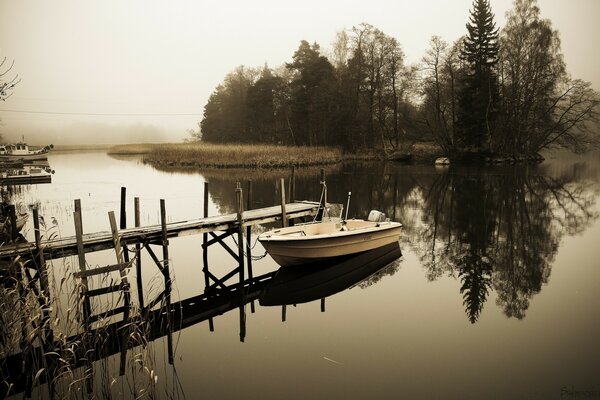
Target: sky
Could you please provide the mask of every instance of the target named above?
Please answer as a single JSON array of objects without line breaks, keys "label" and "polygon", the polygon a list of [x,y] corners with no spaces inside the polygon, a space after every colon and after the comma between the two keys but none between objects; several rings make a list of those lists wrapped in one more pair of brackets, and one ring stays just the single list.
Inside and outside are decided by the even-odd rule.
[{"label": "sky", "polygon": [[[188,129],[196,129],[209,96],[226,75],[239,65],[277,67],[290,61],[301,40],[319,43],[323,52],[327,52],[338,31],[367,22],[399,40],[409,64],[420,62],[433,34],[451,42],[464,35],[472,0],[318,0],[295,2],[277,0],[163,1],[141,0],[0,0],[0,60],[7,56],[7,65],[14,60],[14,66],[7,76],[18,74],[21,80],[10,98],[0,104],[0,132],[6,140],[24,139],[32,144],[41,144],[180,141],[189,136]],[[592,82],[596,90],[600,89],[600,25],[596,22],[600,14],[600,0],[537,0],[543,18],[548,18],[561,35],[563,53],[571,76]],[[512,7],[512,0],[490,0],[497,26],[504,26],[506,11]]]}]

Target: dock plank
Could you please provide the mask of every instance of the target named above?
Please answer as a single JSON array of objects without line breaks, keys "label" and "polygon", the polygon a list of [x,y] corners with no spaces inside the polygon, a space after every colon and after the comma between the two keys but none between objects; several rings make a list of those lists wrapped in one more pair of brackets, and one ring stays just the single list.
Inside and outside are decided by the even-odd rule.
[{"label": "dock plank", "polygon": [[[204,233],[229,230],[237,226],[237,213],[228,214],[190,220],[167,223],[167,234],[169,238],[197,235]],[[77,254],[77,245],[76,236],[47,240],[41,243],[46,259],[60,258]],[[129,245],[146,241],[161,239],[162,232],[161,224],[142,227],[130,228],[119,230],[119,234],[122,240]],[[269,223],[281,220],[281,205],[244,211],[242,215],[244,227]],[[86,253],[113,248],[113,237],[110,231],[99,232],[87,233],[83,235],[84,249]],[[288,218],[296,218],[316,215],[319,203],[307,201],[297,202],[286,204],[286,213]],[[9,260],[15,257],[31,257],[35,250],[35,243],[0,246],[0,260]]]}]

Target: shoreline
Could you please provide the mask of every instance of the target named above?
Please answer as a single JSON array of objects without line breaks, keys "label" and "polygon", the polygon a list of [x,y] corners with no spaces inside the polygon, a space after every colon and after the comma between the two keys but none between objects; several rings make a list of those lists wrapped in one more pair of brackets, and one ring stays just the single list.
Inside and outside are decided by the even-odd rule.
[{"label": "shoreline", "polygon": [[348,161],[388,161],[406,164],[433,164],[436,158],[441,156],[441,152],[436,145],[429,143],[416,143],[409,152],[403,153],[398,158],[398,153],[392,155],[373,151],[357,153],[345,153],[340,148],[324,147],[305,147],[266,145],[219,144],[203,143],[169,143],[167,144],[141,144],[117,145],[108,149],[107,154],[114,156],[143,156],[143,162],[162,167],[229,169],[251,168],[256,169],[278,169],[294,167],[308,167],[322,165],[331,165]]}]

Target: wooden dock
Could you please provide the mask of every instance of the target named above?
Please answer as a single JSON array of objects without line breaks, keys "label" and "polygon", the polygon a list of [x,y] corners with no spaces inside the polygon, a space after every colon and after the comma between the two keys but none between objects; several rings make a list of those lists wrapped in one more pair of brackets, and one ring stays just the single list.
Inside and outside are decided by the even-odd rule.
[{"label": "wooden dock", "polygon": [[[316,215],[319,206],[317,202],[302,201],[286,204],[284,214],[281,206],[274,206],[246,211],[242,211],[242,227],[248,227],[282,220],[283,215],[288,219],[308,217]],[[208,217],[185,221],[167,223],[167,238],[178,237],[221,231],[228,231],[239,227],[237,213],[223,215]],[[122,241],[128,244],[143,243],[143,242],[156,243],[162,241],[162,228],[160,224],[150,226],[122,229],[118,231]],[[77,240],[74,236],[40,242],[46,260],[69,256],[77,254]],[[83,242],[85,253],[110,249],[114,248],[113,236],[110,231],[99,232],[83,234]],[[16,257],[31,257],[36,251],[36,243],[23,243],[3,246],[0,249],[0,260],[10,260]]]}]

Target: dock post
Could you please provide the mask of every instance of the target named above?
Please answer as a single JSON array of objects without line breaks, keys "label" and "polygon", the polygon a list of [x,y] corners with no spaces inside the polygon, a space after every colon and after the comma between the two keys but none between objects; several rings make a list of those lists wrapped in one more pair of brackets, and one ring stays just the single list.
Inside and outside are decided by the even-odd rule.
[{"label": "dock post", "polygon": [[295,201],[296,193],[295,170],[295,166],[292,166],[290,181],[290,202],[294,203],[293,202]]},{"label": "dock post", "polygon": [[316,217],[315,218],[316,221],[321,221],[323,217],[325,211],[327,199],[326,198],[326,189],[325,172],[324,168],[320,168],[320,185],[322,186],[323,196],[324,198],[321,199],[320,202]]},{"label": "dock post", "polygon": [[41,292],[42,296],[42,319],[44,322],[43,327],[45,344],[48,345],[53,342],[53,336],[51,327],[49,323],[50,317],[49,313],[50,293],[47,268],[45,262],[42,245],[41,244],[41,236],[39,219],[39,215],[37,207],[33,207],[33,212],[34,232],[36,248],[36,259],[35,261],[37,265]]},{"label": "dock post", "polygon": [[13,243],[15,242],[18,236],[18,232],[16,220],[16,209],[14,204],[10,204],[8,207],[11,231],[11,238]]},{"label": "dock post", "polygon": [[165,297],[167,321],[167,328],[168,360],[171,365],[174,365],[173,342],[173,336],[172,338],[173,326],[171,304],[171,281],[169,269],[169,258],[167,232],[167,224],[165,200],[161,198],[160,205],[162,236],[163,260],[163,266],[162,271],[165,282]]},{"label": "dock post", "polygon": [[[123,307],[123,320],[124,326],[120,332],[120,347],[121,351],[120,356],[120,374],[122,377],[125,373],[126,365],[126,357],[128,346],[128,337],[130,318],[130,312],[131,302],[130,289],[125,268],[119,268],[120,280],[120,288],[122,293],[124,306]],[[121,242],[119,235],[115,216],[113,210],[108,213],[116,258],[118,265],[124,265],[125,255],[127,251],[125,244]]]},{"label": "dock post", "polygon": [[[203,233],[202,236],[203,244],[202,248],[203,248],[202,254],[203,262],[203,269],[205,280],[205,292],[210,286],[210,282],[208,272],[208,248],[206,244],[208,240],[208,233]],[[208,217],[209,195],[209,183],[205,181],[204,183],[203,204],[203,217],[206,218]],[[209,323],[209,331],[214,333],[214,321],[212,317],[209,317],[208,321]]]},{"label": "dock post", "polygon": [[[75,209],[74,216],[75,229],[77,244],[78,262],[80,271],[85,271],[87,268],[85,258],[85,252],[83,244],[83,228],[82,221],[81,200],[77,198],[74,202]],[[83,309],[84,325],[88,326],[89,322],[89,318],[91,315],[91,304],[88,296],[84,295],[83,304]],[[86,275],[81,277],[83,294],[87,293],[88,289],[88,283]]]},{"label": "dock post", "polygon": [[244,309],[245,301],[244,278],[244,238],[243,215],[243,191],[240,182],[237,182],[236,187],[236,198],[237,220],[238,225],[237,240],[238,248],[239,272],[239,281],[238,285],[240,296],[240,341],[244,342],[246,334],[245,318],[245,307]]},{"label": "dock post", "polygon": [[[121,187],[120,210],[120,214],[119,229],[127,229],[126,204],[126,187]],[[123,240],[122,246],[124,261],[129,262],[130,261],[128,247],[127,249],[127,245]]]},{"label": "dock post", "polygon": [[[142,275],[141,249],[140,242],[137,242],[135,246],[136,252],[136,279],[138,296],[138,300],[140,309],[144,308],[143,280]],[[141,226],[140,210],[140,206],[139,197],[134,197],[134,223],[136,228]]]},{"label": "dock post", "polygon": [[284,228],[288,226],[288,224],[286,212],[286,199],[285,186],[285,182],[284,178],[280,178],[280,185],[281,203],[282,225]]},{"label": "dock post", "polygon": [[321,312],[325,312],[325,298],[322,298],[320,302],[321,304]]},{"label": "dock post", "polygon": [[126,227],[126,187],[121,187],[120,208],[120,229],[125,229]]},{"label": "dock post", "polygon": [[[251,241],[251,231],[252,229],[250,225],[246,229],[246,258],[248,273],[248,279],[252,282],[253,277],[252,264],[252,255],[251,250],[252,252]],[[246,209],[251,211],[252,207],[252,182],[250,179],[247,184],[248,189]],[[251,309],[251,313],[255,313],[255,305],[253,300],[250,305]]]},{"label": "dock post", "polygon": [[288,306],[284,304],[283,306],[282,304],[282,322],[286,322],[287,307]]},{"label": "dock post", "polygon": [[[81,200],[77,198],[74,202],[75,211],[74,216],[75,229],[77,244],[77,249],[79,268],[81,272],[87,271],[83,241],[83,230],[82,219]],[[90,349],[89,332],[91,325],[90,319],[91,313],[91,303],[87,293],[89,289],[87,278],[84,274],[81,279],[82,283],[83,309],[83,325],[85,333],[84,340],[84,345],[86,349]],[[88,359],[85,364],[86,388],[88,395],[93,394],[93,364]]]}]

